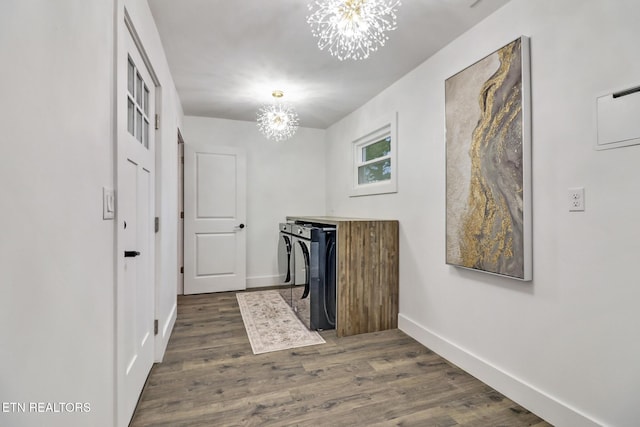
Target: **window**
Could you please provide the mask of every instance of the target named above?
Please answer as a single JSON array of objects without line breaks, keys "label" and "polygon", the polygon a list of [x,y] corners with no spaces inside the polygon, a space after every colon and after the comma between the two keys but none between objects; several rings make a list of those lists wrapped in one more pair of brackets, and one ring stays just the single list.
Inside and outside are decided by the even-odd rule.
[{"label": "window", "polygon": [[358,166],[358,185],[369,184],[389,180],[391,179],[391,158],[390,154],[391,142],[391,136],[387,136],[379,141],[370,143],[364,146],[359,149],[359,155],[361,161]]},{"label": "window", "polygon": [[395,113],[393,118],[376,130],[358,139],[353,142],[353,182],[351,190],[351,196],[391,193],[397,191],[396,179],[397,175],[396,140],[396,121]]},{"label": "window", "polygon": [[127,128],[130,134],[134,137],[147,148],[149,148],[149,131],[150,127],[149,110],[149,90],[146,84],[143,80],[130,56],[128,61],[127,102]]}]

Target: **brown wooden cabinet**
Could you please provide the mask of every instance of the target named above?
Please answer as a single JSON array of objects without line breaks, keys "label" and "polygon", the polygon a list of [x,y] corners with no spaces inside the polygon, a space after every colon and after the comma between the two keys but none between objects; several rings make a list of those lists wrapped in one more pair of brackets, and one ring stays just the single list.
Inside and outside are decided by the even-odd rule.
[{"label": "brown wooden cabinet", "polygon": [[336,333],[338,337],[397,328],[399,284],[398,268],[399,252],[399,225],[397,220],[384,220],[330,217],[289,216],[286,220],[332,225],[337,226],[337,310]]}]

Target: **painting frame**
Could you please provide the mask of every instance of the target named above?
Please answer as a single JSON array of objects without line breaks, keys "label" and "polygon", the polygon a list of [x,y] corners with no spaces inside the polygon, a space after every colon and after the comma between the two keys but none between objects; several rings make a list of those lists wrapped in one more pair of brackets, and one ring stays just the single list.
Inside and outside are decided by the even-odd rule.
[{"label": "painting frame", "polygon": [[446,265],[502,276],[522,281],[532,281],[531,143],[531,94],[530,39],[525,36],[520,36],[453,75],[445,80],[445,114],[446,190]]}]

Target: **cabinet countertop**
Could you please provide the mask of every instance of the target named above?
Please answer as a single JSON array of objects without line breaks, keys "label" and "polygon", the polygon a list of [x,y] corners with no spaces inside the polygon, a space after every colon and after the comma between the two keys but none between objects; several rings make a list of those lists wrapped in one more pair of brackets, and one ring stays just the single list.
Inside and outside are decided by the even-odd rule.
[{"label": "cabinet countertop", "polygon": [[351,222],[360,222],[383,221],[397,221],[395,220],[382,219],[372,218],[356,218],[346,217],[324,216],[287,216],[286,219],[288,221],[307,221],[311,222],[328,224],[333,225],[339,225],[340,223]]}]

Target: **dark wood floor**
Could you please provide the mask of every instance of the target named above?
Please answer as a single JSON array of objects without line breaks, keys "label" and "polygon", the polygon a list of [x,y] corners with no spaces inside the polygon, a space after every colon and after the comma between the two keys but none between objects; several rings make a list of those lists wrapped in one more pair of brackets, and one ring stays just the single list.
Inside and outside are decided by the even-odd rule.
[{"label": "dark wood floor", "polygon": [[435,426],[550,426],[546,422],[446,361],[397,329],[337,339],[332,331],[321,332],[327,344],[256,355],[252,353],[234,293],[222,293],[179,297],[177,322],[168,346],[164,362],[153,367],[130,426]]}]

